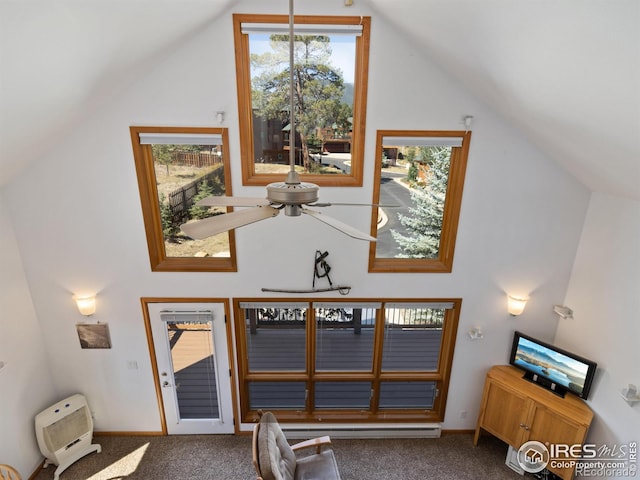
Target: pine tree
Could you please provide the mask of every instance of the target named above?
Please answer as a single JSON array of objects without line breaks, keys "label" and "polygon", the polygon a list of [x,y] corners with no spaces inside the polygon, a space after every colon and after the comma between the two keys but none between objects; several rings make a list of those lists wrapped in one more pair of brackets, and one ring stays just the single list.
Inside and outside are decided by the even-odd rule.
[{"label": "pine tree", "polygon": [[162,222],[163,237],[166,239],[172,239],[176,235],[179,230],[173,219],[173,213],[170,206],[166,196],[164,193],[161,193],[159,198],[160,210],[161,224]]},{"label": "pine tree", "polygon": [[214,194],[214,186],[209,184],[206,178],[199,183],[198,190],[197,194],[193,198],[193,203],[189,210],[189,215],[190,219],[203,219],[207,217],[212,216],[212,212],[213,213],[209,207],[205,207],[197,206],[196,203],[200,200],[210,196]]},{"label": "pine tree", "polygon": [[395,230],[390,231],[403,252],[397,256],[403,258],[438,258],[449,170],[451,149],[447,147],[426,147],[423,153],[427,156],[429,168],[425,185],[411,189],[411,196],[415,206],[409,208],[409,215],[398,213],[399,222],[407,229],[407,236]]}]

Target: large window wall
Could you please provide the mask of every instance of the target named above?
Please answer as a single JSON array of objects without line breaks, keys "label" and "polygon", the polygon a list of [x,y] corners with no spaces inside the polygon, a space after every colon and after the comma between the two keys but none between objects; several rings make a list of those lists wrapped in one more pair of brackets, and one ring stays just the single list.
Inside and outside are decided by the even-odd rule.
[{"label": "large window wall", "polygon": [[241,416],[243,422],[253,422],[259,409],[274,411],[284,421],[378,422],[383,421],[443,421],[461,299],[421,299],[378,301],[340,301],[236,299],[234,303],[236,336],[239,371]]}]

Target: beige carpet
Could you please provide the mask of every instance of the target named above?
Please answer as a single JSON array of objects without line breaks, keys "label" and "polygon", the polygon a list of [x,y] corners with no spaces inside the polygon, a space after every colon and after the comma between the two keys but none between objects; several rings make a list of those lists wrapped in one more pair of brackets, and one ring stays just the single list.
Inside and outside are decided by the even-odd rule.
[{"label": "beige carpet", "polygon": [[[93,442],[102,444],[102,452],[90,454],[72,465],[60,476],[60,480],[176,479],[255,480],[256,475],[251,463],[251,436],[225,436],[189,435],[185,436],[151,437],[129,436],[96,436]],[[333,440],[333,446],[343,480],[418,480],[433,479],[442,480],[523,479],[504,464],[508,446],[492,437],[483,435],[477,448],[472,445],[472,434],[448,434],[439,439]],[[50,466],[38,473],[34,480],[52,480],[55,466]]]}]

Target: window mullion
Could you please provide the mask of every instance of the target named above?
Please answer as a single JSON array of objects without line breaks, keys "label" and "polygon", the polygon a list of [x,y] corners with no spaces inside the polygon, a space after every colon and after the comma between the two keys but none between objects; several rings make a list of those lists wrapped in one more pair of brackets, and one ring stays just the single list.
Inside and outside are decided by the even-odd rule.
[{"label": "window mullion", "polygon": [[315,346],[316,342],[316,333],[317,325],[315,313],[315,310],[310,303],[307,309],[307,371],[307,390],[306,409],[307,413],[312,413],[314,410],[315,386],[315,363],[316,350]]}]

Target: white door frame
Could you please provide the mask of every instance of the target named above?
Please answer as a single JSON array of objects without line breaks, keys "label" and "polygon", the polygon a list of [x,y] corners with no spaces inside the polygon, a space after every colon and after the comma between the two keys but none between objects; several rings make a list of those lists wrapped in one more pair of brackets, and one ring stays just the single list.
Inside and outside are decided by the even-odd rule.
[{"label": "white door frame", "polygon": [[[163,434],[224,434],[235,433],[236,429],[234,420],[235,410],[233,399],[233,363],[228,340],[230,336],[229,303],[227,299],[148,299],[142,298],[142,302],[151,360],[162,425]],[[160,317],[160,311],[200,311],[207,310],[213,312],[212,331],[220,419],[179,419],[177,399],[170,348],[166,331],[166,323]]]}]

